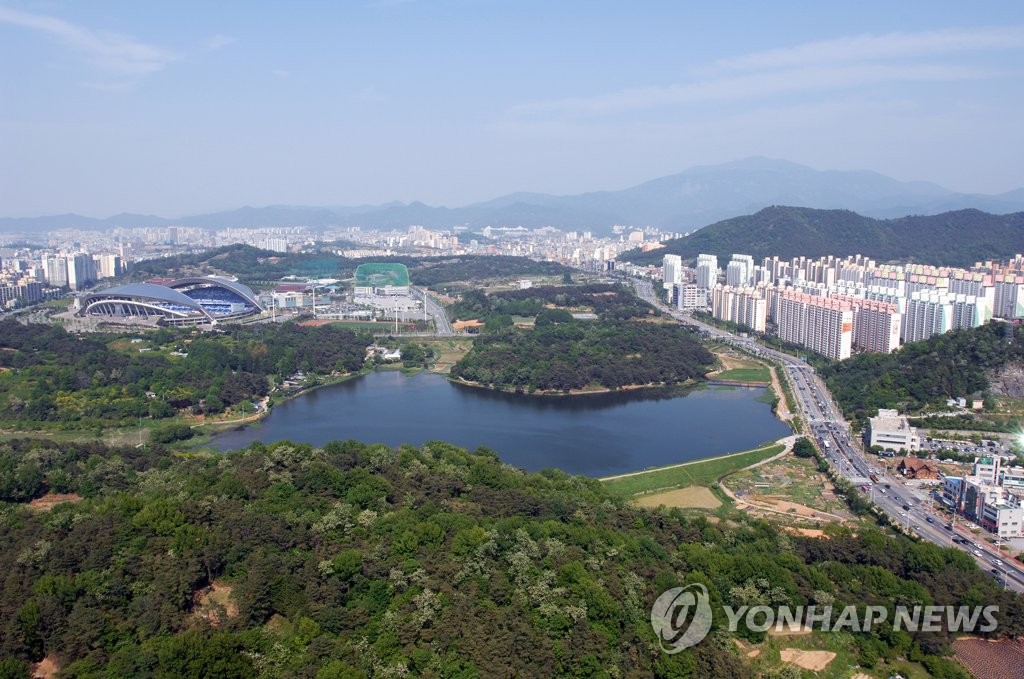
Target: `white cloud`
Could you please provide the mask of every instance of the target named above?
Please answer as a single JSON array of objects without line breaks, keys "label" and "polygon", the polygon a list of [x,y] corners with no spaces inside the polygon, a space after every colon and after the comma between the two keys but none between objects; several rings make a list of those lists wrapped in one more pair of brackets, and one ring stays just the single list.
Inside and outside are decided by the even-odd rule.
[{"label": "white cloud", "polygon": [[69,46],[88,55],[92,63],[101,69],[122,74],[141,75],[161,70],[167,64],[180,58],[176,53],[115,33],[94,31],[53,17],[0,7],[0,22],[40,31],[50,34]]},{"label": "white cloud", "polygon": [[754,53],[718,61],[695,70],[690,80],[670,85],[633,88],[593,96],[533,102],[514,107],[512,114],[518,116],[551,115],[573,117],[607,116],[666,105],[682,105],[722,101],[750,100],[774,96],[846,89],[886,83],[933,83],[991,77],[995,71],[925,58],[964,53],[1024,48],[1024,27],[973,29],[853,36]]},{"label": "white cloud", "polygon": [[985,77],[988,73],[978,68],[924,64],[919,65],[855,64],[838,66],[810,67],[728,77],[660,87],[635,88],[593,97],[556,100],[527,104],[516,107],[513,112],[522,115],[549,113],[584,116],[603,116],[673,104],[681,105],[723,101],[734,101],[805,92],[842,89],[872,84],[899,82],[936,82],[962,80]]},{"label": "white cloud", "polygon": [[205,45],[206,49],[211,50],[217,50],[238,41],[235,37],[222,34],[215,34],[206,40]]},{"label": "white cloud", "polygon": [[740,71],[797,67],[801,66],[912,58],[968,52],[1019,48],[1024,46],[1024,26],[990,28],[937,30],[911,33],[900,32],[881,35],[860,35],[807,43],[792,47],[769,50],[717,61],[713,65],[716,69]]},{"label": "white cloud", "polygon": [[280,68],[276,68],[271,70],[271,74],[279,78],[287,78],[291,76],[291,72],[285,69]]}]

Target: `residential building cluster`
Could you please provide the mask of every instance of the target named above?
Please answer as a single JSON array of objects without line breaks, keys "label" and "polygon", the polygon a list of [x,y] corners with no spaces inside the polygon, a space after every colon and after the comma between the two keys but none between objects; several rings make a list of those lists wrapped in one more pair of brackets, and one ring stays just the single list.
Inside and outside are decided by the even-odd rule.
[{"label": "residential building cluster", "polygon": [[919,341],[954,329],[978,327],[994,318],[1010,320],[1024,319],[1024,256],[1018,254],[1011,262],[980,262],[967,269],[913,264],[902,265],[880,264],[864,256],[781,259],[767,256],[757,265],[750,255],[734,254],[721,270],[716,255],[700,254],[694,268],[685,268],[677,255],[665,255],[661,272],[667,299],[681,309],[709,310],[715,318],[740,324],[760,332],[766,332],[836,360],[848,358],[853,352],[891,352],[908,342]]},{"label": "residential building cluster", "polygon": [[947,506],[1003,539],[1008,538],[1024,537],[1024,467],[1014,466],[1004,466],[1003,458],[997,455],[976,458],[972,474],[960,477],[948,476],[943,479],[942,499]]},{"label": "residential building cluster", "polygon": [[7,309],[36,303],[64,288],[69,288],[76,291],[84,289],[102,278],[110,278],[120,275],[124,269],[120,255],[108,253],[93,255],[86,252],[64,253],[20,251],[6,251],[0,262],[0,308]]}]

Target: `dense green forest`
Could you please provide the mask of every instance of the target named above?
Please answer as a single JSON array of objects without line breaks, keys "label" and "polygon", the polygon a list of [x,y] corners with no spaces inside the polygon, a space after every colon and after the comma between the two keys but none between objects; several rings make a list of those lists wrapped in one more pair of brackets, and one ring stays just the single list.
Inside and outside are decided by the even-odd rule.
[{"label": "dense green forest", "polygon": [[[472,350],[450,369],[452,377],[497,388],[524,391],[563,391],[587,388],[619,388],[631,385],[675,384],[701,378],[715,360],[693,333],[680,325],[638,321],[654,318],[658,312],[623,287],[608,285],[584,285],[580,286],[547,286],[489,294],[470,290],[449,309],[453,317],[485,319],[484,333],[474,341]],[[534,327],[525,329],[513,327],[513,316],[534,316]],[[596,313],[597,320],[575,320],[570,309]]]},{"label": "dense green forest", "polygon": [[686,259],[695,259],[701,252],[727,259],[734,253],[750,254],[757,261],[764,257],[777,256],[782,258],[863,255],[882,261],[909,260],[938,265],[969,266],[978,261],[1007,259],[1024,249],[1024,212],[996,215],[969,209],[928,216],[911,216],[888,220],[869,218],[847,210],[825,210],[808,208],[773,206],[750,215],[725,220],[705,227],[686,237],[668,241],[665,248],[644,252],[634,250],[623,254],[621,259],[644,264],[660,264],[664,254],[677,254]]},{"label": "dense green forest", "polygon": [[551,306],[591,311],[606,319],[615,318],[619,319],[642,318],[658,313],[654,308],[641,300],[627,287],[607,284],[589,284],[574,286],[539,286],[526,289],[487,293],[477,289],[465,292],[458,301],[447,309],[453,320],[488,319],[497,316],[535,316]]},{"label": "dense green forest", "polygon": [[[385,676],[750,677],[754,672],[729,640],[720,605],[781,604],[882,605],[891,611],[896,604],[999,605],[1000,635],[1024,633],[1021,597],[1002,590],[963,553],[865,528],[856,536],[839,527],[828,541],[796,537],[742,515],[718,524],[679,511],[653,512],[616,501],[594,480],[551,471],[529,475],[502,464],[488,451],[472,453],[438,441],[419,448],[333,442],[320,449],[284,442],[225,455],[169,456],[164,448],[121,448],[22,439],[0,443],[0,667],[7,676],[27,676],[27,663],[49,656],[61,665],[64,677],[354,677]],[[711,593],[716,624],[709,639],[674,656],[660,652],[648,619],[651,603],[665,589],[691,582],[704,583]],[[909,633],[876,626],[868,633],[845,636],[861,665],[872,667],[882,658],[921,661],[935,676],[964,677],[944,655],[950,639],[945,633]],[[83,498],[42,511],[25,502],[49,490],[80,494]],[[202,593],[212,583],[223,596],[214,603]],[[744,630],[741,635],[758,642],[764,634]]]},{"label": "dense green forest", "polygon": [[824,363],[817,368],[847,417],[862,421],[875,415],[878,408],[897,408],[911,412],[919,410],[928,404],[944,404],[945,399],[985,392],[989,386],[988,372],[1024,358],[1024,327],[998,322],[991,322],[979,328],[956,330],[921,341],[907,344],[891,354],[870,353],[857,355],[841,362]]},{"label": "dense green forest", "polygon": [[129,274],[138,279],[174,275],[187,271],[207,271],[214,269],[238,277],[243,283],[258,286],[276,282],[289,275],[322,278],[351,278],[359,263],[374,262],[402,263],[408,267],[413,284],[430,287],[447,282],[488,278],[535,275],[561,275],[572,270],[558,263],[535,261],[525,257],[464,255],[445,257],[421,257],[399,256],[364,259],[339,257],[326,247],[319,252],[295,253],[285,254],[262,250],[246,245],[237,244],[222,247],[201,253],[141,261],[133,265]]},{"label": "dense green forest", "polygon": [[510,328],[485,334],[475,340],[471,351],[453,366],[450,373],[452,377],[501,389],[560,391],[597,387],[616,389],[631,385],[671,385],[701,379],[715,359],[702,345],[694,333],[676,324],[658,324],[613,320],[577,321],[570,317],[566,320],[524,329]]},{"label": "dense green forest", "polygon": [[[213,333],[185,330],[162,329],[146,335],[146,342],[154,348],[143,353],[130,344],[124,349],[117,348],[118,341],[125,343],[128,338],[108,335],[73,335],[59,327],[44,325],[23,325],[9,319],[0,322],[0,421],[68,423],[76,427],[117,424],[143,417],[164,418],[176,415],[177,409],[202,407],[206,412],[219,412],[229,406],[266,395],[270,387],[269,377],[285,378],[300,370],[313,374],[357,371],[363,367],[366,346],[372,342],[371,336],[332,326],[306,327],[295,324],[235,326]],[[186,355],[172,355],[173,348]]]}]

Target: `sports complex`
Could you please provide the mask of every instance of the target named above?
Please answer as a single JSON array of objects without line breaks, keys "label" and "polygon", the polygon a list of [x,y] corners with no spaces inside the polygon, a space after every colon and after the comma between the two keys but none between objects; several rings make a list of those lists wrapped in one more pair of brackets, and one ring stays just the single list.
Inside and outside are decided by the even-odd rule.
[{"label": "sports complex", "polygon": [[252,290],[239,282],[226,278],[214,276],[205,276],[127,284],[90,293],[80,298],[76,315],[114,322],[136,321],[149,321],[161,325],[215,325],[219,322],[247,317],[263,311]]}]

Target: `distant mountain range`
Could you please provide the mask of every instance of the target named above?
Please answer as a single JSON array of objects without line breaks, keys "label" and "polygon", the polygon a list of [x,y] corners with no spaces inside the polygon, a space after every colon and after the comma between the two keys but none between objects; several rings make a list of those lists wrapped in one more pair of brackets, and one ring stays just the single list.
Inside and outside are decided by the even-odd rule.
[{"label": "distant mountain range", "polygon": [[845,210],[822,210],[809,208],[772,206],[750,215],[725,220],[708,226],[686,237],[667,241],[664,248],[646,252],[635,250],[623,254],[620,258],[637,263],[659,264],[665,254],[679,254],[684,260],[694,258],[701,253],[718,255],[721,267],[733,253],[750,254],[757,261],[766,256],[777,255],[786,259],[802,255],[815,258],[830,255],[843,256],[861,254],[880,261],[909,260],[939,265],[964,266],[988,259],[1005,259],[1024,251],[1024,212],[996,215],[973,209],[958,210],[930,216],[912,216],[893,219],[876,219]]},{"label": "distant mountain range", "polygon": [[667,231],[690,232],[717,221],[751,213],[772,205],[794,205],[823,209],[845,209],[880,218],[917,214],[933,214],[968,208],[1003,214],[1024,210],[1024,188],[997,195],[961,194],[926,182],[903,182],[869,171],[819,171],[786,161],[755,157],[721,165],[696,167],[619,191],[603,191],[564,196],[535,193],[517,193],[459,208],[433,207],[419,202],[347,207],[272,206],[259,208],[245,207],[231,211],[170,219],[149,215],[122,214],[100,220],[72,214],[32,218],[0,218],[0,232],[39,232],[63,228],[106,229],[117,227],[156,227],[173,225],[209,228],[280,226],[405,228],[413,224],[433,228],[448,228],[461,225],[476,229],[489,226],[557,227],[606,233],[612,225],[652,226]]}]

